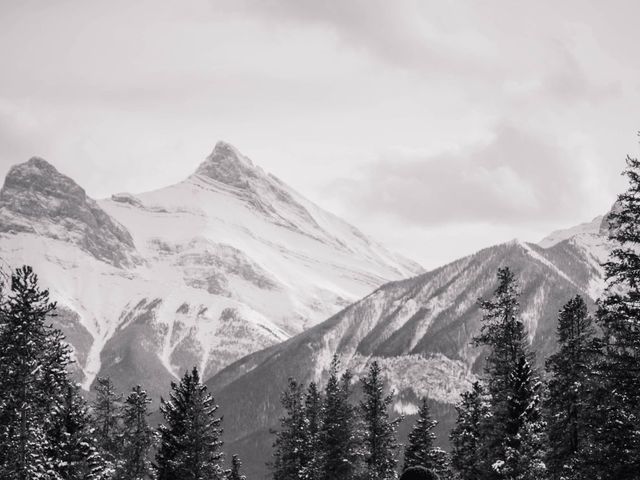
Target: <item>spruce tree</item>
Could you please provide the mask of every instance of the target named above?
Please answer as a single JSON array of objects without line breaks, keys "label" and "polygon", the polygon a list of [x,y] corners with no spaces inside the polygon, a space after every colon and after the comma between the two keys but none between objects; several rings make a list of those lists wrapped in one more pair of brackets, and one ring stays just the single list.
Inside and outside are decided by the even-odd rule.
[{"label": "spruce tree", "polygon": [[322,463],[319,478],[323,480],[351,480],[359,473],[361,454],[359,447],[359,434],[357,420],[354,407],[350,403],[352,374],[347,370],[340,378],[338,371],[340,366],[338,357],[334,356],[331,365],[325,392],[320,435]]},{"label": "spruce tree", "polygon": [[47,440],[48,455],[51,460],[50,469],[55,472],[53,478],[58,478],[66,480],[96,480],[110,478],[113,472],[104,461],[99,453],[97,444],[93,436],[91,420],[86,403],[81,397],[78,387],[68,384],[63,401],[55,406],[52,412],[52,419],[47,434]]},{"label": "spruce tree", "polygon": [[370,366],[368,373],[361,381],[364,398],[360,403],[360,412],[363,422],[363,439],[365,472],[363,478],[373,480],[384,480],[396,478],[397,453],[398,445],[396,438],[396,430],[401,419],[389,420],[389,406],[393,399],[393,395],[384,395],[384,384],[381,374],[381,369],[375,360]]},{"label": "spruce tree", "polygon": [[116,464],[121,456],[121,444],[120,439],[121,435],[122,407],[122,399],[123,395],[117,391],[113,383],[109,377],[97,377],[93,388],[96,396],[92,406],[95,427],[95,434],[100,450],[101,455],[115,468]]},{"label": "spruce tree", "polygon": [[217,406],[205,386],[201,384],[198,370],[194,367],[191,373],[185,373],[179,384],[171,383],[171,392],[169,401],[161,400],[161,409],[165,423],[159,427],[159,447],[156,457],[156,471],[158,480],[219,480],[224,478],[224,471],[220,465],[222,454],[220,450],[222,444],[221,437],[221,419],[216,416]]},{"label": "spruce tree", "polygon": [[322,418],[322,410],[323,406],[322,401],[322,397],[315,382],[311,382],[308,386],[304,401],[304,411],[306,426],[306,444],[305,449],[307,456],[301,477],[307,480],[318,480],[320,474],[321,456],[321,438],[320,433]]},{"label": "spruce tree", "polygon": [[633,478],[640,469],[640,370],[640,161],[628,157],[625,173],[629,183],[627,191],[619,195],[617,205],[609,215],[609,236],[616,246],[605,266],[607,285],[604,295],[598,304],[597,320],[603,332],[604,357],[595,370],[599,387],[594,394],[594,401],[598,406],[596,414],[593,445],[588,454],[592,474],[602,479]]},{"label": "spruce tree", "polygon": [[480,449],[483,439],[482,427],[489,421],[489,409],[485,392],[480,382],[475,382],[470,391],[463,393],[460,403],[455,406],[458,414],[455,425],[451,433],[450,438],[452,447],[451,458],[452,467],[458,474],[461,480],[475,480],[480,479],[483,472],[481,467],[483,462],[480,456]]},{"label": "spruce tree", "polygon": [[149,455],[153,445],[154,433],[148,422],[149,413],[148,408],[151,401],[146,392],[141,386],[135,386],[125,400],[122,409],[122,431],[120,438],[122,445],[121,459],[118,463],[116,478],[122,480],[143,480],[151,477],[152,467]]},{"label": "spruce tree", "polygon": [[232,466],[227,476],[227,480],[246,480],[246,477],[240,473],[240,471],[242,464],[238,456],[234,454],[232,457]]},{"label": "spruce tree", "polygon": [[541,418],[541,399],[540,394],[541,384],[526,357],[522,356],[510,376],[509,383],[511,391],[507,401],[507,416],[503,441],[503,458],[499,459],[493,465],[494,470],[499,473],[501,477],[516,480],[538,480],[544,477],[546,473],[546,466],[544,462],[544,423]]},{"label": "spruce tree", "polygon": [[[514,377],[524,360],[529,367],[532,363],[533,356],[529,350],[527,333],[523,323],[519,318],[518,285],[513,274],[509,268],[499,268],[497,276],[499,284],[491,300],[479,300],[480,309],[484,312],[481,333],[473,339],[476,345],[489,347],[485,367],[485,378],[489,404],[489,415],[482,425],[480,451],[482,464],[483,477],[489,479],[500,478],[500,466],[506,464],[507,451],[510,434],[508,430],[512,417],[511,407],[510,403],[517,394],[517,389],[522,386],[512,383],[520,377]],[[513,435],[525,435],[529,426],[528,422],[525,429]]]},{"label": "spruce tree", "polygon": [[547,360],[546,368],[550,376],[548,383],[548,393],[545,400],[545,418],[547,426],[548,447],[546,460],[549,476],[553,480],[583,478],[588,472],[582,470],[580,466],[586,463],[584,456],[586,445],[586,439],[591,435],[591,428],[589,424],[590,399],[592,399],[592,374],[598,354],[595,338],[595,331],[591,317],[588,315],[587,306],[582,297],[576,296],[565,305],[560,312],[557,329],[558,351]]},{"label": "spruce tree", "polygon": [[276,438],[274,444],[274,460],[272,464],[272,472],[274,480],[292,480],[305,478],[303,473],[307,466],[309,454],[308,447],[308,435],[304,403],[303,386],[293,379],[289,379],[288,388],[281,396],[281,402],[285,412],[284,416],[280,419],[280,428],[276,433]]},{"label": "spruce tree", "polygon": [[435,446],[436,435],[433,431],[438,422],[432,419],[427,398],[423,397],[418,413],[418,417],[409,435],[409,442],[405,448],[404,465],[403,470],[416,466],[421,466],[439,473],[445,473],[447,470],[447,464],[446,453],[441,449]]},{"label": "spruce tree", "polygon": [[11,278],[11,289],[0,304],[0,478],[23,479],[45,478],[54,459],[50,458],[47,432],[51,426],[52,418],[51,412],[64,401],[68,383],[66,368],[70,361],[70,351],[61,332],[47,323],[49,317],[54,314],[55,304],[49,301],[49,292],[39,287],[37,277],[29,266],[16,269]]}]

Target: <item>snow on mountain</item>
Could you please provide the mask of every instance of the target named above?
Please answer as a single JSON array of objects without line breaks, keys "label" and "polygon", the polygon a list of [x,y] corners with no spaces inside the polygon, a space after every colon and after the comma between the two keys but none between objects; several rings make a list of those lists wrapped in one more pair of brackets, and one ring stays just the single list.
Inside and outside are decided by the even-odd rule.
[{"label": "snow on mountain", "polygon": [[420,266],[389,252],[345,222],[318,207],[257,166],[230,145],[220,142],[192,176],[177,184],[140,195],[122,193],[97,202],[88,197],[82,188],[42,159],[33,159],[11,169],[0,192],[0,255],[6,268],[31,264],[60,306],[59,322],[74,348],[78,375],[87,389],[97,375],[110,375],[121,389],[141,381],[154,394],[164,393],[170,380],[195,364],[208,376],[247,354],[277,344],[315,324],[389,280],[411,276],[421,271]]},{"label": "snow on mountain", "polygon": [[605,216],[598,216],[590,222],[583,223],[567,229],[558,230],[553,232],[541,240],[538,245],[544,248],[548,248],[562,241],[573,237],[580,234],[595,234],[599,233],[604,217]]},{"label": "snow on mountain", "polygon": [[118,267],[129,266],[139,263],[131,237],[125,229],[111,218],[71,179],[61,174],[52,166],[42,159],[34,157],[25,163],[14,167],[8,173],[3,187],[0,193],[0,232],[11,233],[27,233],[71,243],[99,259]]},{"label": "snow on mountain", "polygon": [[606,259],[611,246],[598,227],[571,229],[575,233],[544,248],[539,245],[515,241],[491,247],[437,269],[412,278],[389,283],[320,324],[287,341],[251,355],[222,370],[208,382],[225,415],[225,435],[232,448],[242,455],[249,472],[259,477],[270,450],[268,431],[276,425],[281,412],[279,396],[290,376],[304,382],[325,381],[332,355],[338,352],[344,365],[352,369],[357,379],[371,360],[378,359],[390,389],[397,393],[394,409],[399,413],[414,414],[422,396],[429,398],[440,421],[440,441],[445,444],[454,414],[453,405],[481,371],[484,356],[482,350],[472,346],[472,339],[480,330],[481,318],[476,299],[490,296],[496,287],[496,274],[499,267],[510,266],[519,279],[521,291],[521,315],[527,327],[540,368],[544,360],[555,348],[556,319],[561,306],[578,293],[583,295],[591,305],[603,290],[601,262]]}]

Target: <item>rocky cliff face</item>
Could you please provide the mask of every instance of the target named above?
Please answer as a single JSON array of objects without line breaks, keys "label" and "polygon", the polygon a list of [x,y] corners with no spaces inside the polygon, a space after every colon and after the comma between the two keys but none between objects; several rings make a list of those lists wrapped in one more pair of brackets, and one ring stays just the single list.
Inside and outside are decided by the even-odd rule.
[{"label": "rocky cliff face", "polygon": [[60,173],[51,165],[42,159],[34,157],[24,164],[15,166],[9,171],[0,194],[0,232],[11,233],[25,232],[48,238],[65,241],[73,244],[97,258],[118,267],[130,267],[141,261],[136,253],[132,238],[128,231],[101,209],[95,201],[87,196],[84,190],[71,179]]}]

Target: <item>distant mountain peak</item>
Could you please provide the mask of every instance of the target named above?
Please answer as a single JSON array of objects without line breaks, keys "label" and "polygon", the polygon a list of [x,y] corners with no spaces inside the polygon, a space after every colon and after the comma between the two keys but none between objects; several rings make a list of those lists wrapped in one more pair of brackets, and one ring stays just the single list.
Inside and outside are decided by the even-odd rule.
[{"label": "distant mountain peak", "polygon": [[9,170],[0,193],[0,233],[26,232],[57,239],[76,244],[99,259],[117,266],[128,265],[136,261],[135,249],[132,238],[127,230],[112,219],[86,193],[73,179],[61,173],[50,163],[39,157],[33,157],[26,162],[14,166]]},{"label": "distant mountain peak", "polygon": [[[0,193],[0,201],[4,207],[9,205],[20,214],[32,216],[42,214],[47,205],[42,200],[43,196],[63,197],[69,200],[74,199],[80,202],[86,201],[86,192],[70,178],[62,174],[51,164],[42,158],[38,157],[33,157],[26,162],[11,167],[5,179],[4,185]],[[24,203],[13,201],[16,197],[24,197],[30,192],[39,194],[40,198],[31,198],[32,202]]]},{"label": "distant mountain peak", "polygon": [[596,216],[593,220],[568,228],[554,231],[538,242],[538,245],[544,248],[549,248],[554,246],[561,242],[572,238],[581,234],[601,234],[601,227],[604,222],[604,216]]},{"label": "distant mountain peak", "polygon": [[227,155],[235,157],[239,162],[242,159],[246,161],[250,164],[253,164],[250,160],[242,155],[236,147],[226,141],[220,140],[215,145],[211,155],[218,154],[223,155]]},{"label": "distant mountain peak", "polygon": [[218,141],[211,154],[200,164],[195,173],[237,188],[246,189],[250,186],[251,180],[267,176],[260,168],[255,166],[251,160],[243,155],[232,145],[223,141]]},{"label": "distant mountain peak", "polygon": [[[52,171],[59,174],[56,168],[42,157],[35,156],[32,157],[26,162],[20,165],[26,165],[35,167],[42,170],[50,172]],[[21,167],[18,164],[17,167]]]}]

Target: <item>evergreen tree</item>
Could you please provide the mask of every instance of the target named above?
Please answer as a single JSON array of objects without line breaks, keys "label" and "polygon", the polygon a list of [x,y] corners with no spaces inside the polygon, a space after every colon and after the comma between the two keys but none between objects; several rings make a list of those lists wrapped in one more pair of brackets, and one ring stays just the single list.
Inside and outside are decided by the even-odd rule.
[{"label": "evergreen tree", "polygon": [[452,466],[462,480],[476,480],[481,478],[482,472],[481,466],[483,462],[480,456],[480,448],[482,444],[482,428],[488,420],[489,412],[486,395],[480,382],[474,382],[471,391],[463,393],[461,401],[456,407],[458,415],[456,422],[450,436],[452,448],[451,456]]},{"label": "evergreen tree", "polygon": [[505,436],[503,440],[504,457],[493,464],[494,470],[500,474],[502,478],[517,480],[538,480],[545,477],[546,471],[546,466],[543,460],[544,452],[544,424],[541,420],[540,391],[541,385],[525,356],[522,356],[511,374],[509,383],[511,392],[507,402],[508,417],[505,426]]},{"label": "evergreen tree", "polygon": [[605,266],[607,287],[599,305],[597,320],[603,331],[604,357],[596,369],[598,388],[593,399],[597,406],[597,417],[594,422],[594,444],[588,453],[592,474],[602,479],[634,478],[640,470],[640,372],[640,163],[637,159],[627,158],[627,167],[624,172],[629,182],[628,190],[619,196],[616,207],[609,215],[610,237],[617,245]]},{"label": "evergreen tree", "polygon": [[305,451],[307,454],[302,474],[302,478],[306,480],[318,480],[320,474],[321,456],[321,438],[320,434],[322,418],[322,397],[315,382],[311,382],[307,390],[304,401],[304,411],[306,426],[306,442]]},{"label": "evergreen tree", "polygon": [[364,400],[360,403],[360,411],[363,422],[364,433],[363,438],[365,470],[364,479],[383,480],[397,478],[396,470],[398,445],[396,438],[396,430],[401,419],[390,421],[388,409],[393,399],[392,395],[384,395],[384,384],[381,374],[381,370],[378,363],[374,361],[370,366],[368,374],[361,381],[364,396]]},{"label": "evergreen tree", "polygon": [[40,289],[37,277],[31,268],[26,266],[16,270],[11,279],[11,290],[0,304],[0,478],[17,479],[22,480],[47,477],[51,464],[56,460],[49,457],[47,433],[52,421],[51,412],[64,401],[68,383],[66,368],[70,361],[69,347],[63,342],[62,333],[46,323],[49,316],[53,315],[55,304],[50,302],[48,291]]},{"label": "evergreen tree", "polygon": [[114,467],[121,455],[121,441],[120,443],[121,431],[122,399],[123,395],[117,391],[114,385],[109,377],[97,377],[94,387],[96,398],[92,405],[94,423],[96,427],[95,432],[101,455]]},{"label": "evergreen tree", "polygon": [[338,373],[340,364],[337,356],[334,356],[330,369],[329,376],[325,391],[320,434],[322,462],[319,479],[324,480],[352,480],[359,472],[359,462],[361,455],[359,448],[359,434],[357,420],[354,407],[350,403],[352,374],[347,370],[340,378]]},{"label": "evergreen tree", "polygon": [[304,472],[308,464],[309,453],[308,446],[308,435],[304,403],[303,386],[293,379],[289,379],[288,388],[282,395],[281,402],[286,414],[280,420],[280,428],[276,433],[276,439],[274,445],[274,460],[272,466],[273,480],[292,480],[304,478]]},{"label": "evergreen tree", "polygon": [[421,405],[418,412],[418,417],[409,435],[409,442],[405,448],[404,469],[416,466],[421,466],[439,473],[446,473],[447,469],[447,464],[446,453],[441,449],[435,446],[436,435],[433,431],[437,423],[431,416],[427,398],[423,397]]},{"label": "evergreen tree", "polygon": [[121,437],[122,447],[121,460],[118,465],[116,478],[123,480],[143,480],[151,477],[152,469],[149,453],[153,445],[154,433],[148,422],[149,413],[148,407],[151,401],[146,392],[141,386],[136,386],[127,397],[123,405],[122,414],[123,427]]},{"label": "evergreen tree", "polygon": [[232,457],[232,467],[229,472],[227,476],[227,480],[246,480],[245,476],[240,474],[240,471],[242,464],[238,456],[234,454]]},{"label": "evergreen tree", "polygon": [[[527,333],[523,323],[519,318],[518,286],[514,276],[509,268],[499,268],[497,276],[499,284],[491,300],[480,300],[479,304],[484,313],[481,332],[474,340],[475,345],[488,346],[489,352],[486,358],[485,375],[489,404],[489,415],[481,426],[480,456],[482,463],[483,478],[491,479],[504,477],[502,471],[507,463],[507,455],[514,455],[512,446],[510,446],[511,438],[529,434],[536,436],[537,430],[527,432],[530,426],[527,421],[524,428],[515,433],[509,431],[513,423],[511,402],[517,397],[521,385],[513,382],[523,380],[516,374],[524,374],[522,361],[529,369],[533,358],[529,350]],[[528,440],[523,438],[523,445],[528,445]],[[535,383],[533,372],[531,381]]]},{"label": "evergreen tree", "polygon": [[591,393],[591,378],[598,351],[594,343],[595,331],[592,321],[587,312],[587,306],[582,297],[576,296],[567,303],[560,312],[557,330],[559,350],[546,361],[546,368],[550,375],[548,383],[548,393],[545,403],[545,412],[548,442],[547,465],[551,480],[582,478],[588,473],[580,470],[579,465],[586,463],[582,455],[586,438],[590,435],[589,416]]},{"label": "evergreen tree", "polygon": [[220,427],[221,421],[215,414],[218,408],[205,386],[201,384],[198,370],[194,367],[191,373],[186,372],[179,384],[171,383],[172,392],[168,401],[161,399],[161,409],[165,423],[159,427],[159,447],[156,457],[157,480],[218,480],[224,478],[224,472],[220,465],[222,454],[220,450],[222,443],[220,439],[222,431]]},{"label": "evergreen tree", "polygon": [[47,440],[48,456],[51,460],[50,468],[54,473],[53,478],[68,480],[96,480],[109,478],[112,473],[99,454],[86,404],[80,395],[77,387],[69,384],[62,402],[54,407],[52,414],[52,420],[47,433]]}]

